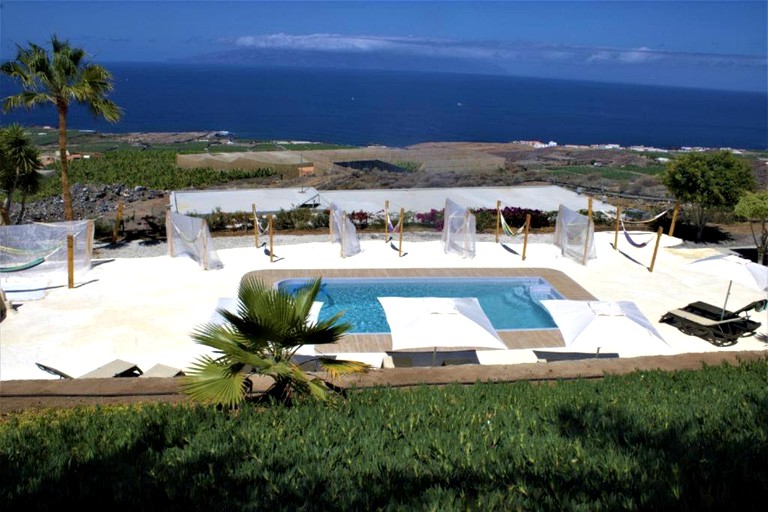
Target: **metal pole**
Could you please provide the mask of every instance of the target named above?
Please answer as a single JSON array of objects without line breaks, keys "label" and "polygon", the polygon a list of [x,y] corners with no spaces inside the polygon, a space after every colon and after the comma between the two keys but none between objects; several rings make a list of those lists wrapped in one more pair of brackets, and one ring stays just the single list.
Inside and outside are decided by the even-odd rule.
[{"label": "metal pole", "polygon": [[729,285],[727,291],[723,307],[722,309],[721,316],[720,320],[723,320],[725,312],[726,312],[727,303],[729,298],[730,293],[732,284],[732,281],[729,281]]},{"label": "metal pole", "polygon": [[615,226],[615,230],[614,245],[613,243],[614,250],[617,250],[618,238],[619,227],[620,225],[621,207],[617,205],[616,218]]}]

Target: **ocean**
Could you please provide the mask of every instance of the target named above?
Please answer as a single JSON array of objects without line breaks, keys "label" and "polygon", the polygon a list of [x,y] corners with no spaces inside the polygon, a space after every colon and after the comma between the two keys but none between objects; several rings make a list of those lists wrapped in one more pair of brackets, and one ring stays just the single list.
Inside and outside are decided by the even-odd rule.
[{"label": "ocean", "polygon": [[[138,132],[229,131],[239,138],[259,140],[301,140],[353,145],[377,144],[395,147],[433,141],[507,142],[514,140],[554,141],[560,144],[598,144],[643,145],[667,148],[690,146],[768,149],[768,94],[482,75],[377,71],[237,67],[206,65],[170,64],[103,63],[115,76],[115,90],[111,98],[125,110],[124,118],[116,125],[94,120],[84,108],[72,108],[68,118],[69,128],[114,133]],[[29,111],[17,110],[2,115],[2,124],[13,122],[55,126],[58,118],[52,106]],[[5,77],[0,83],[0,97],[16,92]]]}]

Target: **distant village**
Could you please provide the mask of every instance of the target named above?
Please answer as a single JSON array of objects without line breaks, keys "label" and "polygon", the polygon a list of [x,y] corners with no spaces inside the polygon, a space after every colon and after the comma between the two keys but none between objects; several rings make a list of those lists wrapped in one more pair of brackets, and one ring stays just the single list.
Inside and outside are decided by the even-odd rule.
[{"label": "distant village", "polygon": [[[735,154],[743,154],[742,151],[731,148],[718,148],[696,147],[684,146],[678,149],[674,150],[641,145],[636,145],[624,147],[619,144],[594,144],[588,145],[566,144],[561,146],[570,149],[595,149],[618,150],[624,149],[642,152],[657,152],[668,153],[672,151],[685,152],[703,152],[718,149],[730,151]],[[537,148],[558,147],[558,143],[554,141],[550,141],[546,143],[540,141],[516,140],[511,143]]]}]

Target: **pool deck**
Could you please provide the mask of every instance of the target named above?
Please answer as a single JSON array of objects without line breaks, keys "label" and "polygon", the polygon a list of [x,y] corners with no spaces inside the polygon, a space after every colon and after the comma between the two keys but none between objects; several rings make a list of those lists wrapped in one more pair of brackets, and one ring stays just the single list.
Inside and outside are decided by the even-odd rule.
[{"label": "pool deck", "polygon": [[[405,278],[428,277],[477,278],[542,277],[568,300],[595,300],[595,297],[561,271],[545,268],[449,268],[391,269],[370,268],[368,269],[309,269],[305,270],[289,269],[272,269],[252,271],[245,275],[244,279],[254,277],[270,285],[286,279],[305,278]],[[554,329],[540,330],[498,331],[499,336],[509,349],[523,349],[557,347],[564,347],[565,343],[558,329]],[[348,334],[339,343],[323,345],[323,352],[330,353],[379,353],[392,351],[391,334]],[[441,353],[472,350],[471,346],[440,349]]]}]

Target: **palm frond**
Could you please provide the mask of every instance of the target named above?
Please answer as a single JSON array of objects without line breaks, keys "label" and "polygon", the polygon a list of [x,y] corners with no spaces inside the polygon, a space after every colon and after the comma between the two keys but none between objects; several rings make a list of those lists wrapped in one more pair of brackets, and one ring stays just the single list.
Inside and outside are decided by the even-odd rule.
[{"label": "palm frond", "polygon": [[307,389],[312,397],[319,401],[324,402],[328,400],[328,394],[327,387],[325,383],[322,379],[311,379],[307,384]]},{"label": "palm frond", "polygon": [[312,306],[320,290],[322,284],[320,277],[314,279],[307,285],[299,289],[295,296],[296,311],[304,318],[308,318]]},{"label": "palm frond", "polygon": [[339,379],[339,377],[343,375],[360,374],[367,373],[372,367],[366,363],[348,360],[341,360],[321,357],[317,359],[321,366],[322,370],[328,373],[330,379],[334,381]]},{"label": "palm frond", "polygon": [[53,103],[52,98],[47,93],[27,90],[5,98],[3,104],[3,109],[5,112],[18,108],[31,108],[39,104]]},{"label": "palm frond", "polygon": [[215,349],[222,359],[229,364],[234,364],[238,363],[251,365],[261,373],[272,364],[259,353],[251,351],[249,347],[245,346],[237,333],[227,326],[212,324],[204,324],[194,330],[191,336],[193,340],[202,345]]},{"label": "palm frond", "polygon": [[204,403],[225,405],[232,408],[243,401],[249,388],[246,374],[242,372],[234,372],[216,360],[205,355],[199,359],[188,371],[186,376],[181,378],[181,390],[193,399]]}]

